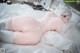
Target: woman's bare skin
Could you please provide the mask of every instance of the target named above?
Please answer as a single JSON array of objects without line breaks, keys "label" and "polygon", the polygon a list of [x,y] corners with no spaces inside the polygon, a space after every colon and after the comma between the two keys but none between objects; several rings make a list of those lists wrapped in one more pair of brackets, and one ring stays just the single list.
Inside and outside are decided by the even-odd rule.
[{"label": "woman's bare skin", "polygon": [[43,18],[40,22],[36,20],[32,17],[25,16],[27,17],[23,16],[25,17],[19,17],[21,16],[13,18],[8,21],[7,25],[8,29],[14,32],[14,36],[13,43],[18,44],[32,45],[35,44],[39,43],[41,39],[45,32],[50,31],[55,31],[59,32],[64,23],[62,19],[58,17],[54,14],[52,12],[48,12]]},{"label": "woman's bare skin", "polygon": [[13,42],[16,44],[27,44],[28,45],[33,44],[37,44],[40,40],[43,34],[42,31],[40,22],[39,22],[31,17],[25,16],[21,17],[17,17],[12,19],[9,20],[11,21],[9,21],[7,26],[9,30],[14,31],[14,37]]}]

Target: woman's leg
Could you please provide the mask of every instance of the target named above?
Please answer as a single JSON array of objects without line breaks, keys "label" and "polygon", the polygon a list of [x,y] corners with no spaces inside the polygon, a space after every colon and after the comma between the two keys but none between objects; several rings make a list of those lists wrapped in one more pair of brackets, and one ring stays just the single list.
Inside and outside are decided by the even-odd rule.
[{"label": "woman's leg", "polygon": [[0,37],[1,41],[8,43],[13,43],[14,32],[6,30],[1,30],[0,33]]},{"label": "woman's leg", "polygon": [[22,44],[27,45],[31,45],[39,43],[40,40],[43,35],[41,31],[35,31],[37,32],[33,31],[31,32],[15,32],[14,37],[14,41],[12,41],[16,44]]}]

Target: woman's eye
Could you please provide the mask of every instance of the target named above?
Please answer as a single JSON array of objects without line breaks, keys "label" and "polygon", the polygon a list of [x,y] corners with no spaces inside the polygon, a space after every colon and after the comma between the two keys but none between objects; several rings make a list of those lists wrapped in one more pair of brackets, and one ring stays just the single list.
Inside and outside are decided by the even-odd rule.
[{"label": "woman's eye", "polygon": [[61,16],[64,16],[62,17],[66,18],[66,15],[62,15],[62,13]]},{"label": "woman's eye", "polygon": [[64,18],[66,18],[66,15],[63,15]]}]

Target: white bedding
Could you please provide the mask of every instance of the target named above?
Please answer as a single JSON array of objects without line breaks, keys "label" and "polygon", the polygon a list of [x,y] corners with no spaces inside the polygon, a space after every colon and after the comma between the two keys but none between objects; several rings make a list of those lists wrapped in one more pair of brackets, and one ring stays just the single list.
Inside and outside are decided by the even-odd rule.
[{"label": "white bedding", "polygon": [[5,48],[6,52],[7,53],[54,53],[52,52],[57,53],[62,53],[64,52],[54,47],[50,47],[50,46],[44,44],[40,44],[32,46],[25,46],[27,45],[24,46],[11,44],[4,43],[3,45],[2,43],[2,48]]},{"label": "white bedding", "polygon": [[63,49],[65,52],[69,52],[69,53],[73,51],[74,50],[72,50],[74,45],[73,44],[71,40],[70,42],[70,40],[65,38],[61,36],[55,32],[47,32],[44,36],[39,44],[35,45],[17,45],[13,44],[3,43],[0,44],[1,46],[1,48],[5,48],[6,52],[7,53],[54,53],[52,52],[57,53],[63,53]]},{"label": "white bedding", "polygon": [[[70,52],[73,50],[69,50],[74,46],[72,41],[61,36],[56,36],[56,35],[52,37],[55,38],[51,40],[54,40],[54,42],[52,41],[51,43],[50,40],[46,42],[49,43],[50,42],[50,44],[43,43],[45,42],[43,41],[38,44],[33,46],[30,46],[24,45],[25,46],[21,45],[17,45],[13,44],[3,43],[0,44],[1,48],[5,48],[6,52],[7,53],[63,53],[63,50],[64,50],[69,53]],[[21,15],[19,16],[23,15],[27,15],[37,17],[35,19],[39,20],[40,19],[44,16],[46,12],[42,11],[32,10],[34,9],[29,6],[24,4],[25,5],[17,4],[13,4],[9,6],[9,5],[4,4],[0,4],[0,24],[9,18],[17,16]],[[55,33],[54,34],[50,32],[51,33],[45,34],[48,35],[49,38],[49,35],[54,35]],[[3,26],[4,28],[4,24],[2,27],[0,27],[1,30]],[[57,39],[59,39],[59,41],[59,42],[56,40]],[[1,39],[1,34],[0,37]],[[65,44],[63,43],[66,42]],[[55,45],[57,46],[52,46]],[[61,38],[60,40],[59,38]],[[61,49],[62,47],[63,49]]]}]

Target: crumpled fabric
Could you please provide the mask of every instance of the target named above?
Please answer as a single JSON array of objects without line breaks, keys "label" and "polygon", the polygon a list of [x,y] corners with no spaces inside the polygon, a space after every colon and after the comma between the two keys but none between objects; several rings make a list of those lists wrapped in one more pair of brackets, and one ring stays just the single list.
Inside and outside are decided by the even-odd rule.
[{"label": "crumpled fabric", "polygon": [[63,27],[60,33],[61,35],[62,33],[62,36],[66,37],[66,38],[71,40],[71,42],[72,40],[74,44],[73,53],[80,53],[80,40],[79,42],[80,38],[80,29],[77,25],[77,24],[71,21],[67,23],[63,26]]},{"label": "crumpled fabric", "polygon": [[54,53],[52,52],[57,53],[62,53],[64,52],[60,50],[55,47],[52,47],[48,45],[41,43],[40,43],[36,45],[28,45],[30,46],[24,45],[18,45],[5,43],[1,43],[3,44],[0,44],[2,48],[5,48],[6,52],[7,53],[27,53],[25,52],[30,53]]},{"label": "crumpled fabric", "polygon": [[73,45],[74,47],[73,41],[70,40],[66,38],[59,34],[60,33],[55,32],[51,31],[53,32],[50,31],[48,32],[44,35],[46,37],[43,37],[42,42],[49,45],[53,46],[61,50],[68,51],[68,52],[72,52]]}]

